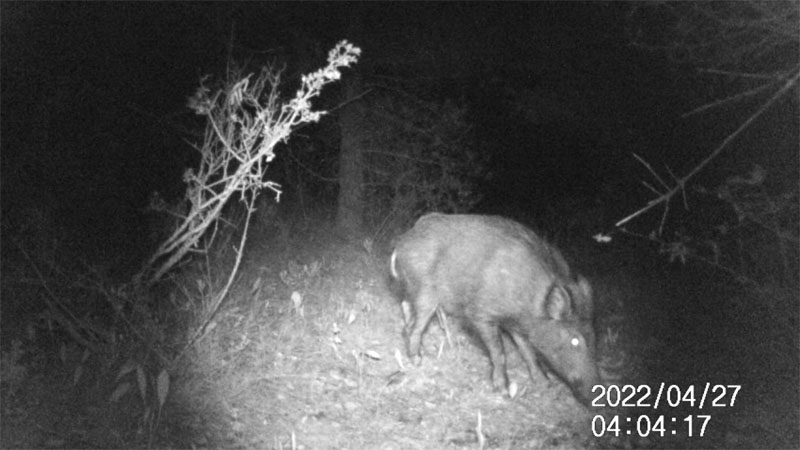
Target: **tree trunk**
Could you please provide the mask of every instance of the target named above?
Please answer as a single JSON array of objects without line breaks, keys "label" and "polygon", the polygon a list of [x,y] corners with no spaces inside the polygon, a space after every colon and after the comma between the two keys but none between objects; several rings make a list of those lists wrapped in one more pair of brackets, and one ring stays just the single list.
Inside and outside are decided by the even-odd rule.
[{"label": "tree trunk", "polygon": [[[343,108],[339,116],[339,122],[341,137],[339,164],[339,190],[337,206],[336,225],[338,230],[346,239],[358,238],[362,233],[364,201],[363,188],[363,168],[362,159],[364,150],[363,127],[363,105],[360,100],[356,100]],[[356,98],[362,91],[361,80],[357,73],[348,73],[343,78],[345,86],[345,101]]]}]

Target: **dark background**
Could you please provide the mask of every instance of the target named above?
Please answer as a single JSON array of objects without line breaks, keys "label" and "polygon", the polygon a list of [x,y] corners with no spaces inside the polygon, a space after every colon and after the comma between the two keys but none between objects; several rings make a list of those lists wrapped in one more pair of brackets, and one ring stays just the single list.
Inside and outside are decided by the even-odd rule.
[{"label": "dark background", "polygon": [[[632,47],[625,3],[567,3],[521,4],[379,4],[51,3],[15,3],[3,5],[2,126],[3,209],[8,214],[20,204],[44,204],[78,241],[121,250],[136,232],[149,194],[156,189],[169,198],[180,196],[182,170],[192,164],[192,151],[184,140],[194,142],[203,125],[184,104],[203,74],[222,75],[230,49],[235,58],[249,59],[254,65],[277,58],[287,64],[287,93],[299,74],[321,65],[328,48],[345,37],[364,49],[359,69],[377,83],[384,76],[426,83],[439,99],[460,99],[467,105],[480,150],[490,156],[491,179],[482,186],[482,211],[535,210],[544,204],[576,197],[596,202],[603,188],[610,211],[621,216],[641,204],[649,193],[637,183],[648,175],[630,156],[631,151],[684,174],[732,127],[733,120],[699,125],[676,117],[706,100],[705,88],[689,69],[669,64],[664,54]],[[319,100],[318,107],[336,107],[335,86]]]}]

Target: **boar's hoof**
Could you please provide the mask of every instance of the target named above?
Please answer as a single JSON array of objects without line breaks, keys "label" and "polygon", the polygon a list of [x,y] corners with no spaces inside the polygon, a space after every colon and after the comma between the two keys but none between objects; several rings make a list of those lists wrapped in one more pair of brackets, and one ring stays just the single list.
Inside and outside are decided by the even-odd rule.
[{"label": "boar's hoof", "polygon": [[492,378],[493,390],[498,393],[502,393],[506,395],[508,394],[508,383],[504,376],[496,376]]}]

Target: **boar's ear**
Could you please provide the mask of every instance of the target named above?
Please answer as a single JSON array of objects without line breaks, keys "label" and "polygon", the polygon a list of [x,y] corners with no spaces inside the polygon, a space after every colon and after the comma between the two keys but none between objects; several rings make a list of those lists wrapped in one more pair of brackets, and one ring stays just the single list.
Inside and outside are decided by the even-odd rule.
[{"label": "boar's ear", "polygon": [[578,285],[579,291],[583,297],[583,298],[587,299],[591,299],[592,295],[592,290],[591,286],[586,278],[580,275],[578,277]]},{"label": "boar's ear", "polygon": [[594,311],[591,286],[584,276],[578,276],[577,282],[570,285],[570,293],[572,294],[573,306],[573,310],[580,320],[592,320]]},{"label": "boar's ear", "polygon": [[551,319],[558,320],[562,320],[571,314],[571,304],[569,295],[561,285],[553,285],[550,290],[545,299],[545,306],[547,314]]}]

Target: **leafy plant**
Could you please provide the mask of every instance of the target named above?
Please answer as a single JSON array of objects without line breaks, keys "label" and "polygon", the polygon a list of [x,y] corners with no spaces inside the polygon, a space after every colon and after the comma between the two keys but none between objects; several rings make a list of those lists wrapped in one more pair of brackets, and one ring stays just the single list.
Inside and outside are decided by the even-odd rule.
[{"label": "leafy plant", "polygon": [[[143,408],[142,410],[141,427],[147,431],[148,437],[148,446],[152,446],[152,440],[160,420],[162,409],[166,401],[170,386],[170,377],[166,370],[162,369],[156,377],[151,376],[140,363],[130,359],[122,366],[116,377],[117,386],[108,400],[114,404],[132,390],[133,382],[122,379],[133,372]],[[154,396],[150,394],[150,390],[154,391]],[[147,388],[152,385],[152,389]]]}]

